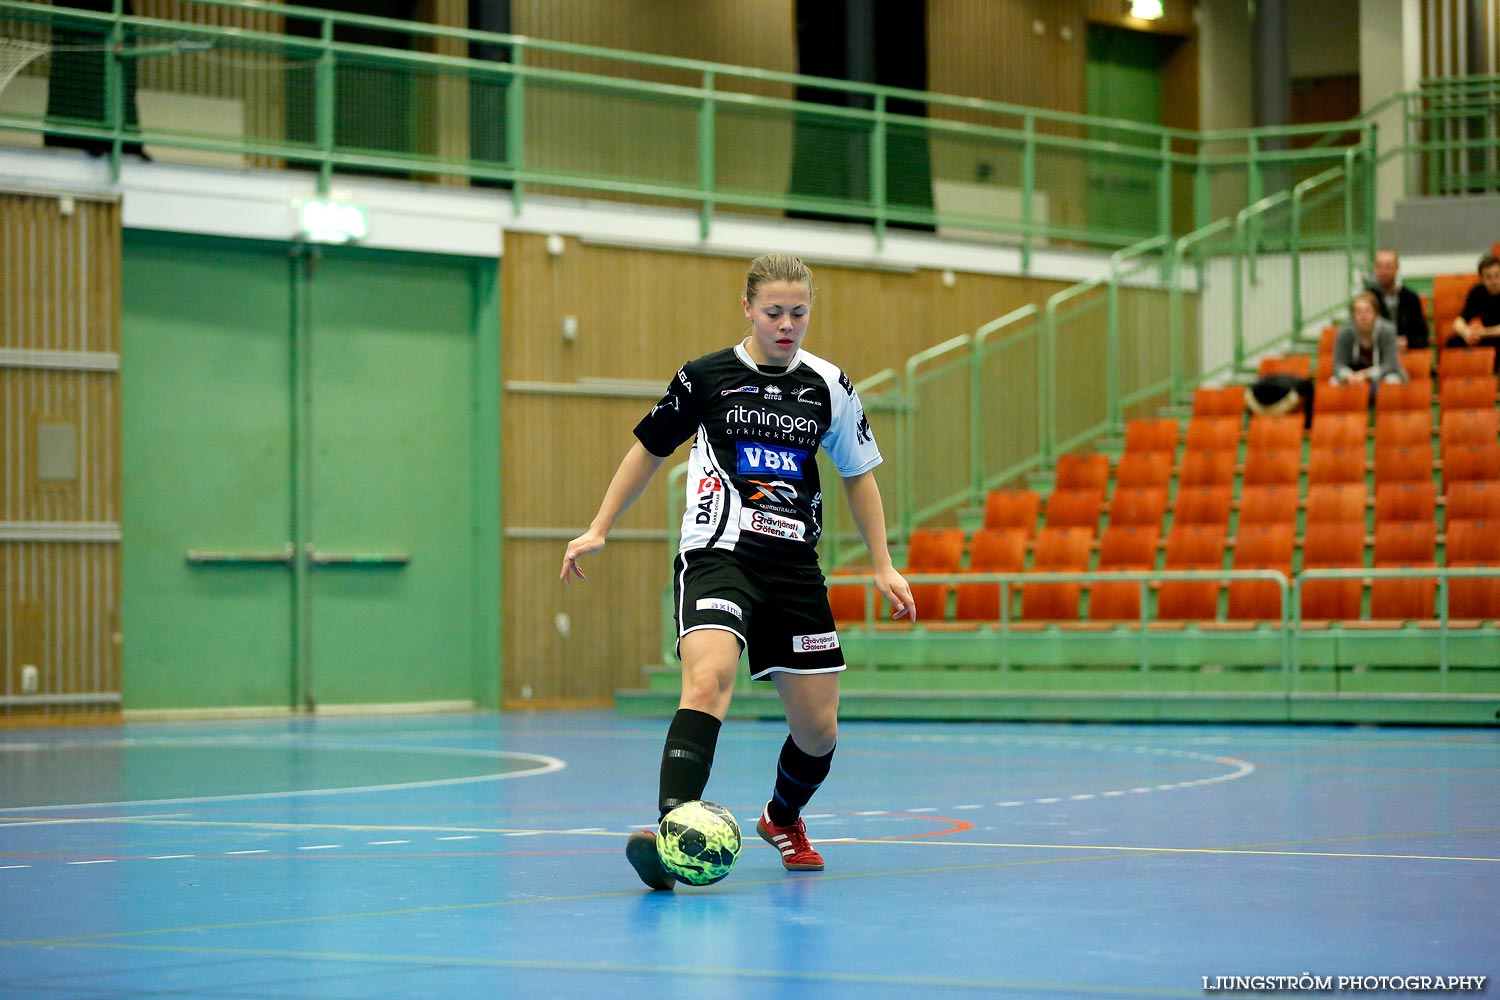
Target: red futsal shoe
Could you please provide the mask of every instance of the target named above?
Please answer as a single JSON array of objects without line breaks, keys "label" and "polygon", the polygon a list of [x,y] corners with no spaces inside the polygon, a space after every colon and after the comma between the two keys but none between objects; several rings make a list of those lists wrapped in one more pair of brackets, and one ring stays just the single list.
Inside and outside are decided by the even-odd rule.
[{"label": "red futsal shoe", "polygon": [[657,847],[657,833],[650,830],[642,830],[631,834],[627,841],[626,854],[628,860],[643,883],[653,890],[673,890],[676,882],[674,876],[667,871],[661,862]]},{"label": "red futsal shoe", "polygon": [[776,826],[771,821],[765,809],[756,823],[756,831],[762,839],[780,851],[784,869],[791,871],[822,871],[825,866],[824,859],[811,845],[807,836],[805,824],[800,817],[794,824],[786,826]]}]

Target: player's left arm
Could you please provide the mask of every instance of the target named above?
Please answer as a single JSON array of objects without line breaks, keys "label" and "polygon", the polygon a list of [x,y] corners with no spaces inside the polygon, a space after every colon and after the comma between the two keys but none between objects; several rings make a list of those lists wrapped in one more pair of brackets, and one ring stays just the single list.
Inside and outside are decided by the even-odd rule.
[{"label": "player's left arm", "polygon": [[888,547],[882,499],[872,469],[851,477],[844,477],[843,482],[848,505],[857,527],[873,560],[875,582],[881,593],[894,609],[893,618],[905,618],[915,622],[917,611],[909,586],[904,578],[893,566]]}]

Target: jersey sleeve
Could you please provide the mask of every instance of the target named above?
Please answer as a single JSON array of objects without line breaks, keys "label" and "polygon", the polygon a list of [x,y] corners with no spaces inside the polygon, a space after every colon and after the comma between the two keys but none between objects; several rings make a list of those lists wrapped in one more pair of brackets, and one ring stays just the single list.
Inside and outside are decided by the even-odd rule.
[{"label": "jersey sleeve", "polygon": [[668,457],[685,441],[694,435],[700,422],[700,409],[699,398],[694,392],[694,380],[701,380],[701,373],[695,372],[691,362],[680,368],[669,384],[664,395],[641,420],[634,429],[635,436],[652,455],[661,458]]},{"label": "jersey sleeve", "polygon": [[883,460],[856,390],[846,374],[839,371],[838,383],[831,389],[832,407],[830,427],[822,442],[822,447],[843,478],[857,476],[879,465]]}]

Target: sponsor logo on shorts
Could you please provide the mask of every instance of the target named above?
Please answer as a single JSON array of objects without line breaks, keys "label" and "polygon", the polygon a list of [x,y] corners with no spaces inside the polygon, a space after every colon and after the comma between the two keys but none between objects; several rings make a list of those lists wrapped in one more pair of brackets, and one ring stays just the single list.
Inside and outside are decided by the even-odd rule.
[{"label": "sponsor logo on shorts", "polygon": [[840,648],[838,636],[836,632],[795,636],[791,640],[793,652],[807,653],[831,650]]},{"label": "sponsor logo on shorts", "polygon": [[803,478],[803,465],[808,459],[808,451],[801,449],[777,447],[736,440],[737,470],[741,475],[762,475],[775,472],[777,478],[799,480]]},{"label": "sponsor logo on shorts", "polygon": [[740,516],[740,526],[742,530],[777,538],[793,540],[801,540],[804,536],[805,527],[802,521],[777,515],[766,511],[743,509]]},{"label": "sponsor logo on shorts", "polygon": [[710,598],[704,598],[696,601],[696,610],[706,610],[727,612],[743,621],[743,610],[735,603],[727,600]]}]

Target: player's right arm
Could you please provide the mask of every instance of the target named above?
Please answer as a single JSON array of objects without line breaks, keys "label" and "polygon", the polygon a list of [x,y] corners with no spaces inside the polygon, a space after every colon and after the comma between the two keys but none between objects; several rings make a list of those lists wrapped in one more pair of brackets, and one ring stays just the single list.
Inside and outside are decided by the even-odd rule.
[{"label": "player's right arm", "polygon": [[566,585],[574,577],[587,579],[576,561],[582,556],[599,551],[605,546],[607,534],[617,520],[638,498],[666,458],[693,433],[698,421],[698,406],[693,391],[696,368],[690,363],[680,368],[669,383],[665,394],[635,428],[636,442],[626,454],[610,483],[600,507],[586,532],[569,542],[562,564],[560,578]]},{"label": "player's right arm", "polygon": [[600,508],[586,531],[568,544],[562,564],[560,579],[566,584],[571,582],[571,576],[586,580],[586,575],[576,562],[581,556],[599,551],[605,546],[607,534],[617,520],[638,498],[665,459],[651,454],[638,440],[626,454],[608,486]]}]

